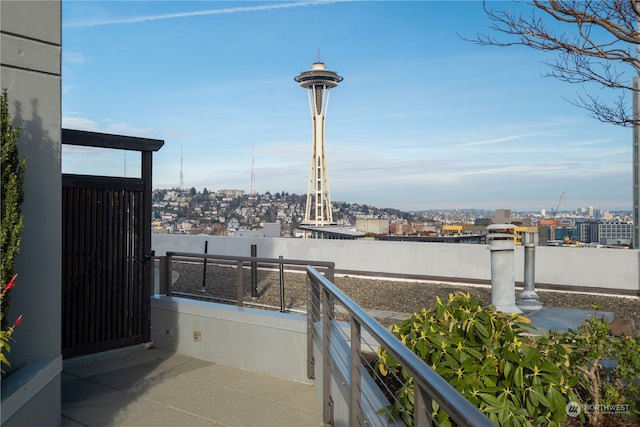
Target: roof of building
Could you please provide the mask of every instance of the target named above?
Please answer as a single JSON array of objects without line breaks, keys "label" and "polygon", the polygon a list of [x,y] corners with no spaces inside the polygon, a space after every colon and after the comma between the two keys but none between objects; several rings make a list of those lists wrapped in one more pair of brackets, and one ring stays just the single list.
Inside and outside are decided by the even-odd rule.
[{"label": "roof of building", "polygon": [[327,238],[344,239],[354,239],[358,238],[365,237],[365,233],[357,230],[353,226],[330,225],[322,226],[300,225],[298,228],[302,230],[309,231],[320,234]]}]

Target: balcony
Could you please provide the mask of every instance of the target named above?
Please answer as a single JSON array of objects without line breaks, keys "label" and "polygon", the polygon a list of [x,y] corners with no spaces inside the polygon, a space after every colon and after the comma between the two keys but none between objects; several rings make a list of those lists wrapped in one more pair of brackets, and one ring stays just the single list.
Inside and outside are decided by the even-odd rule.
[{"label": "balcony", "polygon": [[[340,413],[334,415],[334,425],[349,425],[348,405],[340,407],[335,400],[326,402],[319,387],[318,372],[313,379],[308,376],[307,326],[305,316],[288,309],[284,313],[253,308],[248,305],[241,306],[186,299],[175,295],[169,296],[156,292],[152,299],[151,334],[155,350],[166,352],[157,361],[165,357],[169,366],[175,362],[174,356],[255,373],[260,378],[272,378],[276,381],[292,381],[294,385],[314,385],[311,402],[312,412],[324,420],[327,403]],[[282,253],[295,253],[308,258],[334,260],[342,266],[341,273],[380,277],[395,275],[410,279],[420,279],[411,275],[416,264],[407,264],[407,261],[439,259],[438,264],[429,265],[427,269],[436,273],[424,280],[446,277],[461,283],[477,283],[487,277],[488,251],[481,245],[423,245],[333,241],[305,241],[294,239],[213,238],[209,236],[154,236],[155,253],[165,253],[170,247],[197,252],[202,247],[203,239],[209,239],[210,251],[229,257],[234,253],[248,253],[250,244],[257,243],[259,253],[276,258]],[[590,281],[619,285],[608,292],[634,297],[637,293],[637,282],[629,270],[637,271],[637,251],[629,253],[636,261],[627,263],[627,254],[612,250],[595,250],[594,256],[616,256],[621,269],[595,271],[601,263],[590,262],[591,252],[577,249],[570,254],[575,264],[595,277]],[[61,380],[49,380],[51,372],[62,367],[60,359],[55,359],[39,372],[29,387],[47,384],[48,390],[63,382],[63,416],[70,407],[86,405],[95,396],[87,393],[83,404],[76,401],[78,394],[67,388],[98,380],[84,373],[66,362]],[[117,392],[111,399],[120,398],[123,394],[131,400],[111,405],[113,418],[135,410],[137,403],[148,406],[142,390],[135,388],[136,394],[125,389],[112,390]],[[348,318],[339,318],[333,336],[342,336],[342,362],[340,375],[348,378],[350,332]],[[138,369],[149,370],[149,380],[138,378],[143,383],[152,383],[159,378],[169,378],[163,370],[153,373],[154,361],[145,360]],[[558,289],[569,287],[562,282],[564,276],[552,277],[554,271],[566,272],[566,268],[559,270],[544,268],[541,273],[548,276],[547,283],[556,284]],[[350,383],[339,376],[334,376],[333,385],[335,392],[331,397],[349,395],[351,391],[341,386]],[[12,400],[3,400],[3,416],[11,416]],[[375,354],[375,343],[371,343],[368,335],[362,347]],[[469,276],[462,279],[452,277],[446,269],[454,269]],[[543,267],[550,263],[544,257],[554,248],[540,248]],[[318,354],[322,347],[315,340],[314,357],[317,367],[321,358]],[[627,280],[612,280],[611,274],[623,274]],[[23,393],[16,393],[16,397],[29,400],[28,389]],[[3,382],[3,393],[10,385],[10,378]],[[343,316],[342,304],[337,304],[336,312]],[[194,339],[193,331],[199,331],[200,342]],[[163,402],[179,411],[187,409]],[[460,253],[464,253],[465,263],[459,263]],[[563,252],[555,252],[557,259],[565,256]],[[49,408],[57,399],[49,398]],[[68,426],[72,420],[62,418]],[[6,426],[15,425],[10,418]],[[398,271],[408,272],[403,277]],[[103,374],[100,368],[95,375]]]},{"label": "balcony", "polygon": [[[257,416],[267,425],[288,425],[276,416],[283,416],[285,421],[307,416],[301,425],[316,425],[330,419],[336,426],[353,424],[352,416],[363,418],[371,425],[386,425],[386,421],[370,416],[388,404],[378,389],[351,381],[352,373],[366,370],[367,355],[374,355],[380,343],[375,326],[372,334],[355,313],[367,316],[358,306],[352,307],[341,296],[329,295],[330,303],[321,301],[325,293],[316,289],[311,297],[297,295],[296,300],[287,293],[288,306],[260,307],[260,299],[251,299],[254,266],[269,270],[277,276],[279,268],[297,269],[298,276],[305,276],[300,269],[313,262],[275,258],[277,252],[292,253],[289,247],[268,248],[283,239],[210,239],[216,253],[227,251],[227,255],[206,255],[196,253],[201,243],[195,236],[172,237],[168,246],[164,236],[154,236],[154,246],[169,255],[169,261],[158,268],[151,318],[153,348],[122,355],[93,358],[85,363],[82,358],[64,363],[62,420],[69,426],[73,419],[83,424],[91,424],[91,413],[101,413],[86,409],[92,405],[109,412],[99,419],[122,420],[149,417],[164,413],[157,425],[182,417],[180,424],[201,424],[216,422],[231,425],[246,425]],[[201,266],[206,257],[210,263],[221,263],[227,266],[230,285],[225,294],[213,299],[201,293],[197,282],[192,300],[180,287],[173,287],[181,261]],[[306,253],[303,246],[343,247],[345,243],[288,241],[298,253]],[[235,256],[229,253],[248,253],[250,243],[259,242],[260,251],[274,257],[269,259]],[[242,394],[242,412],[233,405],[219,405],[230,394]],[[316,266],[331,280],[333,262],[317,262]],[[361,262],[384,266],[382,262],[374,260],[376,253],[369,245],[369,259]],[[352,336],[353,324],[360,325],[360,336]],[[329,379],[322,378],[325,360],[328,365]],[[485,247],[471,245],[464,248],[481,250],[487,256]],[[171,252],[167,248],[174,247],[195,252]],[[353,384],[365,391],[352,396]],[[323,313],[324,305],[334,308],[334,313]],[[87,385],[99,395],[82,392]],[[324,318],[335,320],[331,325],[321,325]],[[270,292],[279,293],[276,278]],[[329,358],[322,354],[327,348],[333,353]],[[360,340],[360,346],[351,346],[353,340]],[[352,349],[361,349],[360,354],[352,355]],[[329,343],[324,342],[323,336],[329,336]]]},{"label": "balcony", "polygon": [[[247,277],[254,267],[280,270],[313,264],[329,278],[333,278],[333,263],[249,257],[237,257],[169,252],[161,261],[158,270],[157,293],[153,296],[151,318],[153,345],[140,346],[69,359],[64,364],[62,379],[62,425],[227,425],[232,426],[275,425],[390,425],[387,416],[377,413],[389,404],[389,390],[381,389],[369,373],[375,371],[372,365],[378,347],[384,346],[415,376],[417,406],[426,410],[416,412],[415,425],[429,425],[428,408],[432,399],[441,404],[460,425],[492,425],[476,409],[326,278],[312,266],[293,274],[307,278],[307,306],[293,310],[285,306],[258,309],[246,307],[254,302],[245,299],[252,291]],[[181,297],[172,295],[170,280],[175,277],[173,267],[182,262],[193,264],[196,259],[229,266],[229,276],[236,279],[238,300],[221,303]],[[284,301],[284,282],[281,274],[281,295]]]}]

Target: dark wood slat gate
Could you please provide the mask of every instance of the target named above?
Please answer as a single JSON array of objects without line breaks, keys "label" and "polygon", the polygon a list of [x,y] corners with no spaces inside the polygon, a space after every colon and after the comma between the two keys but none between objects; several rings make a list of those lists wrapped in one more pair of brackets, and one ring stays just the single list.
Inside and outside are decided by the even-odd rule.
[{"label": "dark wood slat gate", "polygon": [[62,178],[63,231],[62,300],[62,355],[66,358],[150,341],[150,299],[153,282],[153,266],[151,254],[151,155],[163,145],[162,141],[62,129],[62,144],[68,144],[142,151],[142,178],[126,178],[64,174]]}]

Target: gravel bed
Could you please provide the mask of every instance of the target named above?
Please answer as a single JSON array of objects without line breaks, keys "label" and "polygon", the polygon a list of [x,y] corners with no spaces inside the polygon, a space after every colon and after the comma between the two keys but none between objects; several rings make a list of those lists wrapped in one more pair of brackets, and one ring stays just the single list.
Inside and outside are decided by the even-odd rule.
[{"label": "gravel bed", "polygon": [[[491,299],[491,291],[489,286],[474,286],[446,283],[424,282],[401,280],[378,279],[337,275],[335,279],[336,286],[363,308],[403,313],[411,313],[424,307],[433,307],[437,295],[443,298],[456,291],[467,292],[488,304]],[[203,291],[203,263],[198,263],[173,261],[172,268],[179,275],[172,287],[173,292],[192,293],[204,298],[235,301],[237,269],[233,266],[207,265],[205,286]],[[613,312],[616,319],[634,319],[637,332],[640,328],[640,299],[636,297],[620,297],[597,294],[536,290],[542,303],[546,306],[560,307],[591,310],[593,305],[598,306],[600,311]],[[252,299],[250,269],[246,266],[243,270],[244,299],[247,306],[254,304],[262,308],[280,309],[280,282],[278,270],[258,269],[257,280],[257,296]],[[285,309],[295,311],[306,305],[306,273],[285,271],[284,280]]]}]

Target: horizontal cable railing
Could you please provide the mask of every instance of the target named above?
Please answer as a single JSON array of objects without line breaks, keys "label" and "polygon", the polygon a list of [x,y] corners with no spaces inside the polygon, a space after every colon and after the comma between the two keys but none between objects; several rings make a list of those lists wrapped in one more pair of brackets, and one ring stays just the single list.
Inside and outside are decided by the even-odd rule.
[{"label": "horizontal cable railing", "polygon": [[[335,381],[337,387],[349,404],[349,425],[377,425],[371,414],[376,415],[385,411],[384,398],[395,400],[395,387],[405,385],[406,379],[382,377],[376,374],[375,366],[378,346],[386,349],[414,380],[414,403],[413,426],[430,426],[436,424],[431,415],[433,400],[448,414],[451,421],[458,426],[488,427],[495,425],[462,395],[387,330],[347,296],[328,278],[323,276],[311,266],[307,266],[307,274],[309,281],[307,303],[308,377],[315,378],[315,366],[322,369],[322,394],[324,423],[334,424],[335,396],[332,396],[332,376],[340,378]],[[367,374],[375,378],[375,383],[379,389],[367,393],[364,384]],[[313,349],[314,341],[321,350],[321,365],[314,360]]]},{"label": "horizontal cable railing", "polygon": [[[331,281],[334,277],[334,262],[328,262],[278,258],[232,256],[201,253],[167,251],[166,256],[155,257],[159,260],[159,293],[163,294],[218,302],[286,312],[298,312],[305,315],[305,295],[293,295],[293,286],[287,289],[285,280],[305,280],[304,269],[310,265],[322,270]],[[189,276],[174,284],[174,274],[179,272]],[[270,304],[260,302],[268,291]],[[307,289],[304,284],[295,288]],[[298,274],[290,274],[298,270]]]}]

